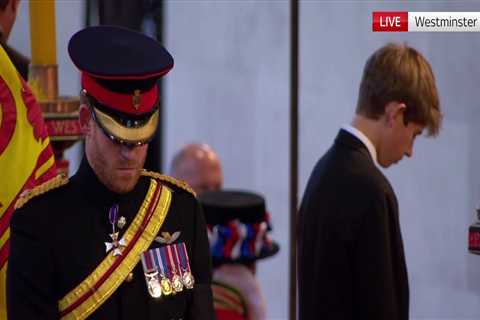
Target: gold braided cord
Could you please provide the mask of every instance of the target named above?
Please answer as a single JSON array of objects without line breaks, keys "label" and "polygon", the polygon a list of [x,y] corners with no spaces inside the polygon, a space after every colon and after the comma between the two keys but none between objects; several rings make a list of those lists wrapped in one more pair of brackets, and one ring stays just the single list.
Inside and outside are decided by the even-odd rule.
[{"label": "gold braided cord", "polygon": [[70,181],[64,174],[59,174],[53,178],[31,189],[24,191],[19,197],[15,204],[14,208],[17,209],[21,208],[24,205],[30,200],[35,197],[57,188],[66,184]]},{"label": "gold braided cord", "polygon": [[[109,252],[100,264],[78,285],[74,288],[61,299],[58,304],[62,320],[79,320],[86,319],[106,301],[111,297],[111,296],[125,280],[138,263],[141,257],[141,253],[147,250],[160,230],[164,222],[169,210],[172,197],[171,190],[166,187],[162,187],[153,179],[151,179],[149,188],[142,204],[134,219],[126,231],[123,237],[128,247],[131,243],[132,248],[126,255],[119,265],[111,272],[103,283],[99,284],[99,280],[107,273],[119,257]],[[61,314],[74,304],[88,292],[93,293],[68,313]],[[149,213],[150,206],[153,211],[152,215],[145,227],[143,224],[146,217]],[[139,238],[132,244],[136,234],[141,231],[142,226],[144,228]],[[156,188],[161,188],[160,194],[155,195]]]},{"label": "gold braided cord", "polygon": [[176,179],[170,176],[164,175],[161,174],[156,172],[148,171],[144,169],[141,173],[144,176],[152,177],[161,181],[165,181],[183,189],[196,197],[196,194],[192,188],[185,181],[179,180]]}]

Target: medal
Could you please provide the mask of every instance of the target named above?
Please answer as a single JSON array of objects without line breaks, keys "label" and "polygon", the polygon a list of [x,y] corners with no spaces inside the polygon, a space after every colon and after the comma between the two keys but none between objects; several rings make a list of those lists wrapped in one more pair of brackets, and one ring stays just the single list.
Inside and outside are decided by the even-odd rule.
[{"label": "medal", "polygon": [[121,229],[125,226],[126,222],[126,218],[123,216],[121,216],[118,220],[117,225],[119,229]]},{"label": "medal", "polygon": [[156,298],[157,298],[161,297],[162,293],[161,283],[159,281],[158,275],[158,271],[153,271],[155,272],[148,273],[144,273],[146,278],[147,286],[148,291],[151,297]]},{"label": "medal", "polygon": [[176,274],[174,274],[174,275],[172,278],[172,285],[174,292],[174,293],[178,293],[182,291],[183,291],[183,284],[180,276]]},{"label": "medal", "polygon": [[189,289],[193,289],[194,285],[194,280],[193,276],[190,272],[186,271],[182,274],[182,281],[186,288]]},{"label": "medal", "polygon": [[180,268],[176,250],[175,251],[176,246],[172,245],[169,245],[165,247],[167,252],[167,255],[169,260],[173,275],[171,279],[172,286],[174,291],[174,294],[183,291],[183,284],[181,280],[181,277],[177,274],[176,269],[178,269],[180,273]]},{"label": "medal", "polygon": [[109,221],[112,226],[112,232],[109,236],[111,237],[112,241],[113,242],[105,242],[106,250],[107,253],[111,250],[113,249],[113,256],[118,256],[122,254],[122,251],[126,244],[124,237],[119,240],[118,241],[119,232],[116,232],[115,225],[117,221],[118,211],[118,204],[115,204],[110,208],[109,213]]},{"label": "medal", "polygon": [[175,244],[176,248],[176,252],[178,253],[182,272],[182,281],[186,289],[193,289],[195,281],[193,275],[190,270],[190,267],[187,253],[185,243],[181,242],[183,243],[179,243]]},{"label": "medal", "polygon": [[174,295],[188,289],[193,289],[195,281],[190,269],[185,243],[177,243],[168,245],[158,248],[154,248],[147,251],[143,252],[141,258],[148,291],[151,296],[156,298],[162,296],[169,296]]},{"label": "medal", "polygon": [[172,294],[173,293],[172,286],[172,285],[169,279],[162,275],[162,279],[160,280],[160,284],[163,295],[168,296]]},{"label": "medal", "polygon": [[179,288],[178,281],[171,270],[168,266],[168,259],[167,254],[165,248],[155,248],[142,253],[142,263],[144,270],[148,288],[149,280],[146,275],[152,270],[157,270],[157,282],[163,296],[169,296],[176,293]]},{"label": "medal", "polygon": [[156,298],[161,297],[162,293],[161,285],[159,277],[159,273],[152,263],[152,261],[148,251],[143,253],[142,253],[141,257],[142,265],[144,271],[145,281],[146,279],[147,290],[151,297]]}]

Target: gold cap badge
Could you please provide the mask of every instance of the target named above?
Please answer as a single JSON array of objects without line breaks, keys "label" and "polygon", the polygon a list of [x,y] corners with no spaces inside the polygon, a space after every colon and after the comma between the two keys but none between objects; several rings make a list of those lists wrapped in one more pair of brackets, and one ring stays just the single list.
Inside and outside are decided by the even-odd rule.
[{"label": "gold cap badge", "polygon": [[134,108],[135,108],[137,111],[140,106],[141,101],[140,90],[134,90],[134,94],[132,98],[132,103]]}]

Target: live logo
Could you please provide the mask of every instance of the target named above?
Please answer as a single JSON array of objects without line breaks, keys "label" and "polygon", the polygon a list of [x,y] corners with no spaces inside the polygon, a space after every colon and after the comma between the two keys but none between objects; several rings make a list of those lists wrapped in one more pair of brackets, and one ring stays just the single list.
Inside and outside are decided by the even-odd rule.
[{"label": "live logo", "polygon": [[377,32],[408,32],[408,12],[373,12],[372,17],[372,31]]},{"label": "live logo", "polygon": [[469,244],[468,249],[473,253],[480,254],[480,224],[478,223],[471,225],[469,228],[469,240],[468,238]]}]

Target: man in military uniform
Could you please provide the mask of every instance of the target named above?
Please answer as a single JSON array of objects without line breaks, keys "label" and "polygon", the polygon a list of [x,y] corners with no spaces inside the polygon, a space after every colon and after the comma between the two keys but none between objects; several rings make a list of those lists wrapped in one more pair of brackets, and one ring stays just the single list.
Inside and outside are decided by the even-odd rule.
[{"label": "man in military uniform", "polygon": [[11,222],[11,247],[8,272],[8,314],[10,320],[25,319],[214,319],[211,287],[211,270],[206,227],[201,209],[189,187],[169,177],[142,170],[149,140],[153,137],[159,121],[157,80],[173,67],[173,58],[159,43],[138,33],[121,28],[102,26],[84,29],[73,36],[69,44],[69,55],[82,74],[81,81],[82,86],[79,119],[85,138],[85,156],[78,171],[69,181],[60,176],[26,193],[19,200]]}]

